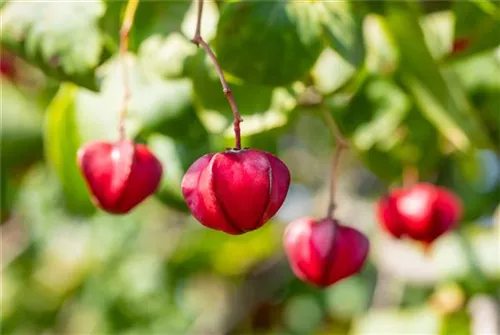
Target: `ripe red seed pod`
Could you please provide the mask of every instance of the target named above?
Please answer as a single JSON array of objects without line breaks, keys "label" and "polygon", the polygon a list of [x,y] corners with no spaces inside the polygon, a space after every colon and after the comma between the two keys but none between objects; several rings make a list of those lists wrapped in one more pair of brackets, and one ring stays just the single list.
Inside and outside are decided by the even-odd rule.
[{"label": "ripe red seed pod", "polygon": [[150,195],[156,191],[162,176],[162,166],[158,159],[153,155],[145,145],[135,144],[129,140],[123,140],[113,143],[97,141],[88,143],[78,150],[77,161],[93,197],[94,203],[105,211],[116,214],[123,214],[128,212]]},{"label": "ripe red seed pod", "polygon": [[303,280],[319,287],[325,287],[331,285],[360,271],[364,264],[369,250],[369,241],[365,235],[353,228],[341,225],[336,220],[329,218],[318,220],[308,217],[296,220],[289,224],[284,233],[284,247],[291,267],[296,276]]},{"label": "ripe red seed pod", "polygon": [[383,198],[378,202],[377,211],[380,223],[390,234],[397,238],[401,238],[405,236],[428,245],[446,232],[454,228],[460,219],[462,214],[462,204],[459,198],[449,191],[444,188],[435,186],[427,183],[419,183],[408,189],[398,189],[393,191],[387,196]]},{"label": "ripe red seed pod", "polygon": [[228,150],[222,153],[211,153],[203,156],[193,163],[186,173],[182,181],[182,192],[187,204],[195,218],[206,227],[223,231],[229,234],[236,235],[257,229],[274,216],[284,202],[290,183],[290,174],[288,169],[282,161],[269,153],[253,149],[242,149],[238,150]]}]

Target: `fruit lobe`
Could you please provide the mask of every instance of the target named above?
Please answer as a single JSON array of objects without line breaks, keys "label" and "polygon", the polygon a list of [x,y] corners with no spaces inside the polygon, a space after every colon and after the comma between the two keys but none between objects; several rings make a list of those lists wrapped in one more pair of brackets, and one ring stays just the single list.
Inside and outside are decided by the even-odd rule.
[{"label": "fruit lobe", "polygon": [[182,192],[187,204],[195,218],[207,227],[235,235],[240,234],[257,229],[274,216],[284,202],[290,183],[290,174],[286,165],[270,153],[252,149],[244,149],[240,150],[228,150],[222,153],[211,153],[203,156],[193,163],[186,173],[182,181]]},{"label": "fruit lobe", "polygon": [[329,218],[320,220],[308,217],[304,217],[294,221],[287,226],[284,235],[284,248],[293,272],[302,280],[320,287],[325,287],[333,284],[360,271],[367,257],[369,249],[369,241],[364,234],[353,228],[341,225],[337,221]]},{"label": "fruit lobe", "polygon": [[380,223],[390,234],[397,238],[401,238],[407,236],[414,240],[429,244],[431,243],[444,233],[454,227],[460,219],[462,212],[462,205],[460,199],[446,189],[425,183],[420,183],[408,189],[397,189],[393,191],[387,196],[381,199],[377,205],[377,212]]},{"label": "fruit lobe", "polygon": [[105,211],[116,214],[123,214],[128,212],[150,195],[156,191],[162,176],[162,165],[146,146],[141,144],[135,144],[129,140],[124,140],[113,143],[96,141],[88,143],[77,152],[77,161],[88,186],[93,196],[94,203]]}]

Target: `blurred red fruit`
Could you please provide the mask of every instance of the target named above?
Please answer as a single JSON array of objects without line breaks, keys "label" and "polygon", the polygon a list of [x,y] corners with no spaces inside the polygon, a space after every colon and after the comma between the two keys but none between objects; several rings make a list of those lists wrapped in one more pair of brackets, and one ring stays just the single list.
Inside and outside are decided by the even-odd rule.
[{"label": "blurred red fruit", "polygon": [[293,272],[302,280],[320,287],[328,286],[360,271],[367,257],[369,249],[369,241],[364,234],[353,228],[344,226],[329,218],[318,221],[313,218],[305,218],[296,220],[289,224],[284,233],[284,247]]},{"label": "blurred red fruit", "polygon": [[211,153],[203,156],[193,163],[186,173],[182,181],[182,192],[187,204],[195,218],[207,227],[235,235],[240,234],[257,229],[274,216],[283,203],[287,194],[290,182],[290,174],[286,165],[272,154],[252,149],[243,149],[241,150],[228,150],[223,153]]},{"label": "blurred red fruit", "polygon": [[470,39],[468,38],[458,38],[453,41],[452,50],[452,54],[460,53],[461,52],[468,48],[470,43]]},{"label": "blurred red fruit", "polygon": [[9,79],[13,79],[15,78],[17,73],[15,65],[15,58],[12,54],[4,52],[1,52],[0,57],[0,72],[1,76],[6,78]]},{"label": "blurred red fruit", "polygon": [[128,212],[147,197],[156,191],[162,176],[162,165],[146,146],[139,144],[135,144],[129,140],[123,140],[115,143],[103,142],[91,142],[78,150],[78,163],[89,188],[93,195],[94,202],[105,211],[116,214],[123,214]]},{"label": "blurred red fruit", "polygon": [[426,244],[430,244],[445,232],[453,228],[461,218],[462,210],[462,204],[459,198],[446,189],[425,183],[421,183],[407,189],[397,189],[393,191],[387,196],[379,200],[377,210],[380,223],[390,234],[397,238],[407,236],[412,239]]}]

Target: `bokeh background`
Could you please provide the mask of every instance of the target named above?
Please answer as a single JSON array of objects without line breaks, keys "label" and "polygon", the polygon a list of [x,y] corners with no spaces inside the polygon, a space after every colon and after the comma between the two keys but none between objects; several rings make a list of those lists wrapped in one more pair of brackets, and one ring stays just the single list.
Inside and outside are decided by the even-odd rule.
[{"label": "bokeh background", "polygon": [[[2,58],[1,63],[1,333],[18,335],[149,334],[400,334],[500,335],[500,162],[500,5],[493,1],[370,1],[366,2],[284,1],[206,2],[201,33],[214,48],[227,74],[242,116],[243,145],[269,151],[279,156],[289,167],[293,178],[287,200],[277,216],[260,230],[237,237],[206,229],[190,217],[180,192],[180,181],[187,167],[200,155],[233,146],[232,115],[211,62],[190,42],[196,23],[196,10],[190,1],[140,1],[130,39],[130,51],[127,56],[132,94],[126,123],[128,136],[149,145],[163,163],[165,173],[160,190],[128,215],[114,217],[94,208],[75,163],[76,150],[90,140],[116,140],[118,113],[122,102],[123,80],[118,60],[119,31],[126,1],[75,1],[28,2],[0,1]],[[326,212],[331,154],[335,145],[319,105],[322,100],[352,146],[341,162],[336,216],[345,224],[355,226],[370,237],[371,250],[367,264],[360,274],[321,291],[294,278],[283,256],[282,233],[288,222],[302,216],[323,216]],[[459,229],[439,239],[427,256],[415,243],[393,240],[380,230],[373,209],[378,198],[401,183],[404,168],[417,167],[421,179],[453,189],[464,201],[465,213]]]}]

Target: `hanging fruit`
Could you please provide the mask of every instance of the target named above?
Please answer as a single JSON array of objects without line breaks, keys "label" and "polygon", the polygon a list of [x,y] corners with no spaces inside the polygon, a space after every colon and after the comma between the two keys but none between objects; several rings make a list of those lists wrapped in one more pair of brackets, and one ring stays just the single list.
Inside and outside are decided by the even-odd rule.
[{"label": "hanging fruit", "polygon": [[284,163],[270,153],[253,149],[241,149],[241,141],[240,124],[242,120],[233,96],[217,58],[210,47],[201,35],[200,25],[203,8],[203,1],[198,1],[198,18],[195,33],[192,42],[203,48],[208,55],[215,67],[225,95],[231,107],[234,119],[233,127],[235,136],[235,148],[227,150],[221,153],[211,153],[203,156],[193,163],[184,176],[182,182],[182,193],[189,208],[195,218],[206,227],[222,231],[234,235],[252,231],[259,228],[275,215],[285,200],[290,182],[290,172]]},{"label": "hanging fruit", "polygon": [[369,250],[369,241],[365,235],[356,229],[342,225],[334,217],[336,188],[340,158],[343,151],[348,145],[342,136],[330,113],[323,107],[324,116],[332,134],[336,139],[336,147],[332,162],[332,168],[330,178],[330,199],[326,218],[318,220],[310,217],[297,219],[288,225],[284,233],[284,249],[291,267],[296,276],[302,280],[319,287],[326,287],[355,274],[361,270],[367,258]]},{"label": "hanging fruit", "polygon": [[119,127],[120,140],[114,143],[98,141],[89,143],[80,148],[77,154],[77,163],[92,194],[94,203],[102,209],[113,214],[123,214],[127,213],[149,196],[156,191],[160,183],[163,171],[161,163],[149,150],[146,145],[138,144],[125,138],[125,123],[128,101],[130,97],[126,59],[126,53],[128,49],[128,38],[139,0],[128,1],[120,35],[120,57],[122,62],[124,91],[123,102],[119,117]]},{"label": "hanging fruit", "polygon": [[78,152],[78,164],[89,188],[92,193],[94,203],[107,212],[118,214],[123,214],[128,212],[150,195],[155,192],[159,185],[162,174],[162,166],[158,159],[151,153],[147,147],[141,144],[135,144],[129,140],[122,140],[115,143],[101,142],[92,142],[81,148]]},{"label": "hanging fruit", "polygon": [[284,247],[293,271],[300,279],[320,287],[326,287],[359,272],[363,266],[367,257],[369,249],[369,240],[360,232],[353,228],[341,225],[336,219],[328,218],[318,220],[311,218],[301,218],[289,224],[284,234]]},{"label": "hanging fruit", "polygon": [[418,183],[411,187],[403,189],[395,189],[387,196],[379,200],[377,207],[377,213],[381,226],[394,237],[399,239],[405,237],[421,242],[428,246],[443,234],[452,229],[458,224],[462,214],[462,204],[460,199],[447,189],[427,183]]}]

